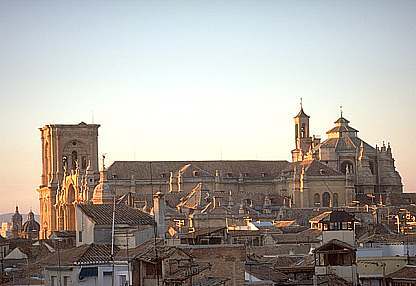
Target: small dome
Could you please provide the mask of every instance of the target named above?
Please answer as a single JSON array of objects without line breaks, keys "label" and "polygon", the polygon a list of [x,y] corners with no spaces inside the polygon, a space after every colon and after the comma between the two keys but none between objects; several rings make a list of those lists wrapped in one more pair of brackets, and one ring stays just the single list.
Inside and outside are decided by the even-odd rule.
[{"label": "small dome", "polygon": [[22,227],[22,231],[27,233],[34,232],[39,232],[40,230],[40,225],[39,223],[35,221],[34,214],[31,210],[28,215],[28,220],[24,223]]},{"label": "small dome", "polygon": [[92,200],[93,204],[111,204],[113,201],[113,194],[112,189],[106,178],[106,171],[101,171],[100,176],[100,181],[98,185],[94,188]]}]

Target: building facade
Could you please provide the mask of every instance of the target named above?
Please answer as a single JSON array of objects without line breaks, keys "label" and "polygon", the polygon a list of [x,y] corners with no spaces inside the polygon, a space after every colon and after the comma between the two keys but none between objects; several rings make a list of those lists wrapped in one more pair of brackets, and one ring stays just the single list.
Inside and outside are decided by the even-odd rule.
[{"label": "building facade", "polygon": [[103,165],[100,173],[98,169],[98,125],[81,123],[77,125],[48,125],[40,129],[42,141],[42,182],[39,188],[41,237],[46,239],[54,230],[64,230],[75,231],[75,209],[78,204],[93,203],[98,204],[109,203],[115,195],[119,200],[128,197],[128,205],[152,211],[153,195],[158,192],[170,195],[166,199],[173,212],[178,210],[177,206],[198,186],[201,190],[200,202],[211,202],[217,207],[229,207],[240,206],[269,212],[283,207],[294,208],[340,207],[351,205],[355,200],[365,201],[372,197],[372,203],[381,202],[388,203],[389,194],[400,194],[402,190],[401,178],[395,167],[390,145],[374,148],[359,138],[358,133],[341,114],[334,127],[327,132],[328,138],[322,142],[318,137],[310,135],[310,118],[302,108],[294,118],[295,138],[295,148],[292,152],[292,163],[284,160],[266,161],[252,160],[230,161],[115,161],[107,168]]},{"label": "building facade", "polygon": [[98,180],[98,131],[99,125],[82,123],[75,125],[47,125],[40,129],[41,134],[42,154],[42,166],[41,183],[38,189],[40,204],[40,225],[41,229],[40,238],[47,238],[54,230],[75,230],[75,206],[78,202],[89,199],[92,195],[92,191]]}]

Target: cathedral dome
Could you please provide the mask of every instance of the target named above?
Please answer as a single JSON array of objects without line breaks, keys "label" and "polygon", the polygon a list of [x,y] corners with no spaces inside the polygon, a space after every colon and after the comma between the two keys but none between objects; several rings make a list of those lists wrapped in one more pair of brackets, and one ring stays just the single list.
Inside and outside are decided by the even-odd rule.
[{"label": "cathedral dome", "polygon": [[40,228],[40,224],[39,223],[35,221],[34,214],[31,210],[28,215],[28,220],[24,223],[22,227],[22,231],[25,233],[35,232],[39,232]]}]

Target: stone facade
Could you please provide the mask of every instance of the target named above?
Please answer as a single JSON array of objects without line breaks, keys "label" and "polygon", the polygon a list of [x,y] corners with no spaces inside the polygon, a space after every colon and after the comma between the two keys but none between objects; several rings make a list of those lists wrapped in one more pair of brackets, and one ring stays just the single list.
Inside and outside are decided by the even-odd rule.
[{"label": "stone facade", "polygon": [[40,238],[47,238],[54,230],[75,230],[75,204],[81,201],[89,199],[92,194],[92,191],[98,180],[98,131],[99,125],[82,123],[75,125],[47,125],[40,129],[41,133],[42,147],[42,167],[41,184],[38,189],[40,204],[40,223],[41,229]]},{"label": "stone facade", "polygon": [[42,183],[39,188],[41,237],[46,238],[55,230],[75,231],[75,208],[77,204],[92,203],[99,204],[110,203],[115,195],[117,199],[128,198],[130,205],[152,211],[149,206],[153,206],[153,195],[158,192],[171,195],[166,197],[170,212],[178,212],[178,206],[198,185],[201,189],[199,202],[211,202],[218,209],[225,207],[231,210],[236,207],[253,209],[265,214],[276,213],[281,207],[296,208],[339,207],[351,205],[356,199],[366,203],[369,197],[373,203],[380,201],[389,203],[389,195],[402,193],[401,177],[395,168],[390,145],[374,148],[358,137],[358,131],[349,125],[349,121],[342,116],[335,122],[335,126],[327,132],[328,138],[322,142],[318,137],[310,135],[310,118],[302,108],[294,118],[295,132],[295,148],[292,152],[292,162],[284,161],[264,161],[252,160],[228,161],[116,161],[106,170],[103,159],[102,172],[98,171],[98,125],[81,123],[77,125],[48,125],[40,129],[42,136]]},{"label": "stone facade", "polygon": [[373,147],[358,137],[358,131],[349,125],[350,121],[343,117],[342,111],[340,118],[335,121],[335,126],[327,132],[327,139],[322,142],[318,139],[309,137],[309,116],[304,113],[302,106],[299,114],[295,117],[296,147],[292,152],[292,158],[293,162],[302,162],[306,160],[318,160],[332,169],[346,176],[347,184],[354,185],[354,198],[360,201],[365,201],[368,196],[378,202],[386,202],[389,198],[389,194],[397,193],[399,194],[403,192],[401,177],[395,168],[394,161],[390,144],[386,146],[384,143],[380,149],[377,145]]}]

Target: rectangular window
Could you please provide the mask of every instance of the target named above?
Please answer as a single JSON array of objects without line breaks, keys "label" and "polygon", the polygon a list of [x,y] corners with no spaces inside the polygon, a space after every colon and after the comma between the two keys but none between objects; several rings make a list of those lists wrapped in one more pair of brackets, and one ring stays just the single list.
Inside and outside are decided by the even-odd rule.
[{"label": "rectangular window", "polygon": [[64,281],[63,286],[70,286],[71,284],[71,280],[69,276],[64,276],[63,279]]},{"label": "rectangular window", "polygon": [[79,242],[82,242],[83,240],[82,235],[82,231],[80,231],[78,232]]},{"label": "rectangular window", "polygon": [[127,285],[127,280],[125,275],[119,275],[119,285],[122,286],[127,286],[128,284]]},{"label": "rectangular window", "polygon": [[57,276],[51,276],[51,286],[57,286]]}]

